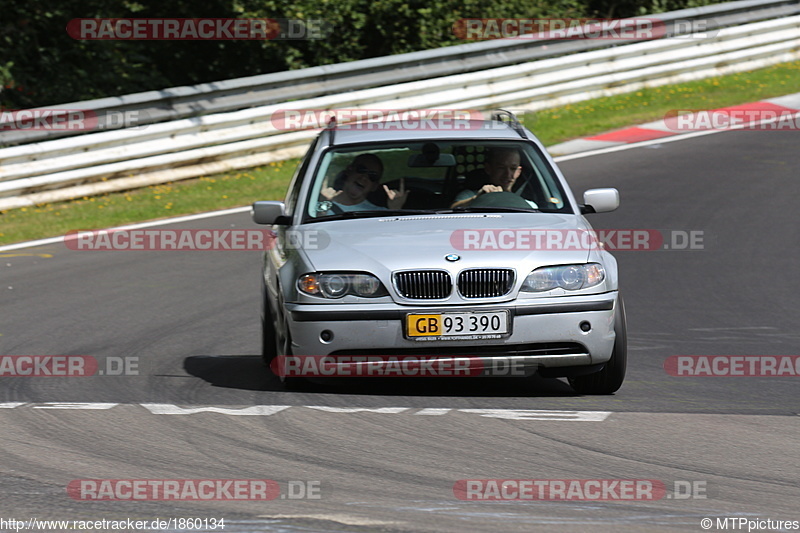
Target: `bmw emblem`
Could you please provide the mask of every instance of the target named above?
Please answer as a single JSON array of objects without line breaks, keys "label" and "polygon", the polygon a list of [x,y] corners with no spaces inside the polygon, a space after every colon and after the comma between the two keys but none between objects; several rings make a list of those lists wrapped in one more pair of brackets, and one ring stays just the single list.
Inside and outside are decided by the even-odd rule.
[{"label": "bmw emblem", "polygon": [[459,255],[455,254],[449,254],[445,256],[445,259],[450,262],[455,262],[459,260],[460,260],[461,257]]}]

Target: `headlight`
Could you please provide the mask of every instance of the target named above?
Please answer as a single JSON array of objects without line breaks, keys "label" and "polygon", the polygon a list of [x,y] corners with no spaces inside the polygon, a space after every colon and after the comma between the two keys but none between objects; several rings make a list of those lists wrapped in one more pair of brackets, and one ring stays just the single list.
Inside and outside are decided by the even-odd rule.
[{"label": "headlight", "polygon": [[349,294],[361,297],[379,297],[388,295],[388,293],[378,278],[371,274],[355,273],[312,273],[301,276],[298,281],[298,289],[305,294],[327,298],[336,299]]},{"label": "headlight", "polygon": [[593,287],[603,282],[605,278],[605,272],[603,266],[594,262],[589,264],[569,265],[537,268],[528,275],[523,284],[521,290],[525,292],[543,292],[558,288],[569,290],[578,290]]},{"label": "headlight", "polygon": [[322,293],[329,298],[340,298],[346,294],[348,287],[347,280],[342,275],[332,275],[320,276],[320,285]]}]

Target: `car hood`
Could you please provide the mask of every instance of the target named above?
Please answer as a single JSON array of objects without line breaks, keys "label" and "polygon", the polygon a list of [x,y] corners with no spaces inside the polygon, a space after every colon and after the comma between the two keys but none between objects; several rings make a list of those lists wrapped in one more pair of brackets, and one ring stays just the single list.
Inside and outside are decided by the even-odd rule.
[{"label": "car hood", "polygon": [[[518,236],[547,230],[564,238],[567,234],[580,235],[590,228],[581,216],[543,213],[469,213],[447,215],[395,216],[323,222],[304,226],[304,231],[319,232],[316,246],[306,246],[304,250],[312,268],[318,271],[343,270],[372,272],[379,275],[405,269],[438,268],[454,272],[473,267],[508,267],[527,270],[550,264],[586,263],[590,253],[583,244],[566,248],[558,245],[538,249],[533,240],[517,241]],[[497,240],[502,230],[503,234],[502,243]]]}]

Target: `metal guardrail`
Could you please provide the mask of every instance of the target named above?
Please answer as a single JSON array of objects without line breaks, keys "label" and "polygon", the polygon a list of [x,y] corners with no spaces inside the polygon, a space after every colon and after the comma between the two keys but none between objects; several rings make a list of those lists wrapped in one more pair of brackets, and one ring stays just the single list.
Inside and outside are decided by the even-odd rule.
[{"label": "metal guardrail", "polygon": [[[614,46],[614,42],[593,40],[574,41],[554,40],[532,42],[525,40],[506,39],[488,41],[291,71],[235,79],[186,87],[178,87],[62,105],[58,108],[110,112],[138,111],[144,119],[140,124],[149,124],[282,102],[294,99],[305,99],[354,90],[476,71]],[[663,21],[670,32],[675,21],[706,19],[710,21],[709,30],[800,14],[800,3],[796,0],[742,0],[660,14],[653,17]],[[20,131],[3,134],[0,146],[20,144],[73,135],[69,132],[47,131]],[[104,128],[113,129],[119,127],[100,123]]]},{"label": "metal guardrail", "polygon": [[[317,131],[278,131],[269,121],[275,111],[289,109],[377,108],[390,109],[440,108],[489,109],[504,106],[535,109],[661,84],[743,70],[800,58],[800,1],[746,0],[659,15],[666,22],[714,17],[708,29],[720,29],[716,36],[705,38],[667,38],[630,44],[590,41],[562,41],[548,43],[514,40],[491,41],[329,66],[65,105],[58,108],[146,112],[150,123],[145,127],[103,131],[0,148],[0,210],[143,186],[258,165],[299,155]],[[14,139],[21,143],[52,132],[24,132],[31,137]]]}]

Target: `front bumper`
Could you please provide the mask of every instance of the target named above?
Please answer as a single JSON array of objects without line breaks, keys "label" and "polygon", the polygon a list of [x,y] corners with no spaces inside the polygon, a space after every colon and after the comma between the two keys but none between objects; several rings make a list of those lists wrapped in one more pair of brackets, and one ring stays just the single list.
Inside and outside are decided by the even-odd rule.
[{"label": "front bumper", "polygon": [[[464,307],[408,306],[391,303],[373,304],[286,304],[286,315],[292,341],[292,352],[296,355],[411,355],[445,357],[453,356],[510,357],[524,366],[534,369],[601,365],[611,358],[615,339],[614,319],[618,295],[617,291],[604,294],[531,299]],[[499,339],[458,340],[414,340],[404,337],[404,324],[407,313],[429,313],[464,311],[509,311],[512,325],[511,334]],[[579,325],[587,321],[592,327],[584,332]]]}]

